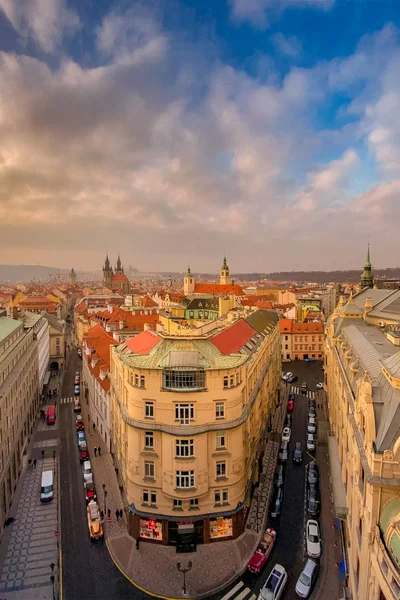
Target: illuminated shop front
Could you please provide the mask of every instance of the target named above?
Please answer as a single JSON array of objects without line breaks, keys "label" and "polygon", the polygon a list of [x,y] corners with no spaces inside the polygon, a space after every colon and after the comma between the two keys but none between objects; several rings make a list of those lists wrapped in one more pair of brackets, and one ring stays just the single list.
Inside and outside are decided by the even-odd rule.
[{"label": "illuminated shop front", "polygon": [[225,518],[223,517],[210,520],[210,540],[231,537],[233,536],[233,522],[232,518]]},{"label": "illuminated shop front", "polygon": [[155,519],[149,518],[151,519],[140,519],[140,538],[155,541],[162,541],[163,536],[162,535],[162,522]]}]

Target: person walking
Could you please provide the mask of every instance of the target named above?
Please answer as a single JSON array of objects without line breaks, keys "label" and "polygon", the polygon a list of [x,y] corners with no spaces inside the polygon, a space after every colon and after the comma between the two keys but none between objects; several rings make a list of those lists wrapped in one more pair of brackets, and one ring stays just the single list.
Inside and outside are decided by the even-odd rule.
[{"label": "person walking", "polygon": [[35,459],[33,459],[34,470],[35,468],[36,470],[37,461],[36,457]]},{"label": "person walking", "polygon": [[116,514],[117,521],[119,521],[119,509],[116,509],[115,515]]},{"label": "person walking", "polygon": [[32,467],[32,459],[29,459],[28,462],[28,468],[31,469]]},{"label": "person walking", "polygon": [[98,452],[99,457],[101,454],[101,448],[100,446],[97,448]]},{"label": "person walking", "polygon": [[96,458],[97,456],[97,447],[94,447],[94,454]]},{"label": "person walking", "polygon": [[111,518],[111,509],[107,509],[108,518]]},{"label": "person walking", "polygon": [[95,432],[96,426],[94,422],[93,425],[93,432]]},{"label": "person walking", "polygon": [[140,540],[140,538],[137,538],[136,541],[136,549],[139,550]]},{"label": "person walking", "polygon": [[121,508],[119,511],[119,516],[122,521],[123,518],[123,511]]}]

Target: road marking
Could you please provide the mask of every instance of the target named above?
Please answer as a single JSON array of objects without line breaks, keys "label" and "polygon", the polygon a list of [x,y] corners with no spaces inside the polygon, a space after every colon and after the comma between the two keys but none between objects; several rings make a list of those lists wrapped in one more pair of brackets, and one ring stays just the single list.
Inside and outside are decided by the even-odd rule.
[{"label": "road marking", "polygon": [[249,588],[245,588],[237,597],[236,595],[234,600],[244,600],[249,593],[251,594],[251,590]]},{"label": "road marking", "polygon": [[221,600],[229,600],[233,597],[235,593],[239,591],[244,585],[243,581],[239,581],[239,583],[226,594]]}]

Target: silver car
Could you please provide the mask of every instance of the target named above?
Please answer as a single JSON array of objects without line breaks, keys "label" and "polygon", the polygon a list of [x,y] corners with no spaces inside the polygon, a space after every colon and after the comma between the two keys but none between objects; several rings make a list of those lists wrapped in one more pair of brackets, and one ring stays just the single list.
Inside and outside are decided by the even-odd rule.
[{"label": "silver car", "polygon": [[311,559],[308,559],[304,568],[297,582],[295,590],[298,597],[303,598],[308,598],[310,595],[314,585],[317,578],[319,566],[317,562]]},{"label": "silver car", "polygon": [[315,443],[315,439],[314,434],[309,433],[307,436],[307,451],[314,452],[316,447]]}]

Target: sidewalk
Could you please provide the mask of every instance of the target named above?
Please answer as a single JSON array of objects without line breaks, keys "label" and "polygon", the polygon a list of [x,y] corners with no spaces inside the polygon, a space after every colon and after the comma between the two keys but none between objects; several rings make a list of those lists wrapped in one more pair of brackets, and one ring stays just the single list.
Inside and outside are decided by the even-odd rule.
[{"label": "sidewalk", "polygon": [[[128,534],[125,514],[123,520],[116,521],[115,510],[124,507],[111,455],[105,448],[100,435],[91,428],[90,434],[86,436],[92,464],[100,508],[104,510],[104,500],[102,484],[106,483],[106,509],[110,508],[112,523],[105,523],[106,543],[112,559],[127,578],[141,590],[162,598],[207,598],[230,584],[242,574],[257,545],[262,529],[261,525],[264,521],[265,515],[261,515],[256,527],[246,528],[244,533],[236,540],[207,544],[199,544],[195,553],[184,555],[177,554],[175,547],[140,542],[140,550],[136,550],[136,541]],[[272,460],[271,454],[275,454],[277,450],[274,440],[268,440],[265,463],[269,467],[264,482],[272,478],[271,470]],[[177,569],[177,561],[186,566],[190,559],[193,568],[186,574],[187,595],[183,595],[183,575]],[[88,404],[82,401],[82,415],[88,432]],[[283,425],[281,411],[277,411],[277,418],[272,428],[276,431]],[[93,446],[101,446],[102,450],[101,456],[94,457]],[[260,502],[257,512],[266,511],[265,504]]]}]

